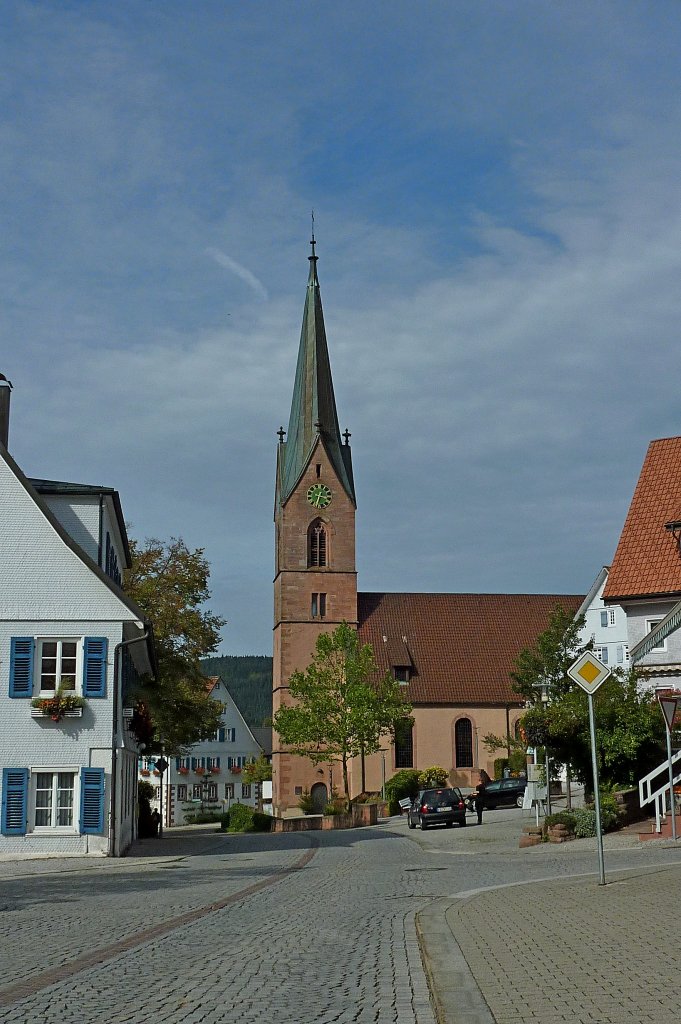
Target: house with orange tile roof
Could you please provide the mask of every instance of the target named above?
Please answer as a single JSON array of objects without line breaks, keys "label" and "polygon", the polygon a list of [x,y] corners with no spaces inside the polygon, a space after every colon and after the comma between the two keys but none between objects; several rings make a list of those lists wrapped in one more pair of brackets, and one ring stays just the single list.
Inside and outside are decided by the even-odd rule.
[{"label": "house with orange tile roof", "polygon": [[[357,628],[362,641],[371,644],[380,672],[391,672],[413,707],[413,724],[392,740],[386,738],[383,751],[351,764],[351,795],[380,790],[383,781],[402,768],[446,767],[453,785],[471,786],[482,767],[493,776],[495,755],[486,749],[483,737],[513,735],[524,704],[513,690],[510,674],[517,656],[547,627],[552,610],[559,604],[574,615],[583,601],[583,595],[545,594],[478,594],[358,593],[355,554],[355,514],[357,509],[349,431],[340,432],[333,387],[313,242],[288,430],[278,430],[275,506],[275,557],[273,658],[273,713],[289,701],[288,682],[293,672],[305,669],[313,656],[317,637],[345,622]],[[274,735],[272,757],[275,813],[295,810],[304,791],[309,790],[317,809],[321,811],[340,775],[337,764],[316,765],[287,751]]]},{"label": "house with orange tile roof", "polygon": [[620,604],[626,611],[631,660],[644,674],[653,688],[678,687],[681,674],[681,635],[677,631],[681,621],[681,436],[651,441],[620,537],[603,595],[606,605]]}]

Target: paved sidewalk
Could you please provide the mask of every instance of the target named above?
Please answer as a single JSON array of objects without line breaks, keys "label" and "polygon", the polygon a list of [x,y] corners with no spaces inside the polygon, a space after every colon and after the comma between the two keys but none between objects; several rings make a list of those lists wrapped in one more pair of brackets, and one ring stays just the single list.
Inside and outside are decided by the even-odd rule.
[{"label": "paved sidewalk", "polygon": [[681,865],[610,873],[606,886],[600,887],[595,876],[507,886],[439,901],[419,913],[418,922],[441,1024],[623,1024],[651,1024],[655,1021],[675,1022],[681,1018],[681,951],[676,940],[677,910],[681,896]]}]

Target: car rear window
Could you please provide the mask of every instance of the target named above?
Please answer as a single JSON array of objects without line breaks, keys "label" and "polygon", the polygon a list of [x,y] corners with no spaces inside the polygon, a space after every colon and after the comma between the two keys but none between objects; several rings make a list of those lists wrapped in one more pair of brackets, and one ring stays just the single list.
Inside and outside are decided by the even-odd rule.
[{"label": "car rear window", "polygon": [[424,803],[434,807],[451,804],[456,802],[461,798],[458,790],[449,788],[445,789],[425,792],[423,797]]}]

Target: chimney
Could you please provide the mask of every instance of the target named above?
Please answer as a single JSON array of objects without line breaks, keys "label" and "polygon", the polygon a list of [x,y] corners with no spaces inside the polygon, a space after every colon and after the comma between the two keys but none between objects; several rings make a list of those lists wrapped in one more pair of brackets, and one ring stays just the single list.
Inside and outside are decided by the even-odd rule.
[{"label": "chimney", "polygon": [[10,405],[10,395],[12,387],[11,382],[2,374],[0,374],[0,443],[6,449],[8,448]]}]

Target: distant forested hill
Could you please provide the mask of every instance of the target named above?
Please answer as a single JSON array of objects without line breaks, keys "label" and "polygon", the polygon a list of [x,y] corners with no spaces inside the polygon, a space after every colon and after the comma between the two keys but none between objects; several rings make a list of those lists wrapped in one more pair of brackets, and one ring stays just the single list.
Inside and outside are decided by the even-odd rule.
[{"label": "distant forested hill", "polygon": [[272,714],[272,658],[265,656],[222,656],[204,659],[201,664],[203,673],[207,676],[219,675],[227,685],[249,727],[261,727]]}]

